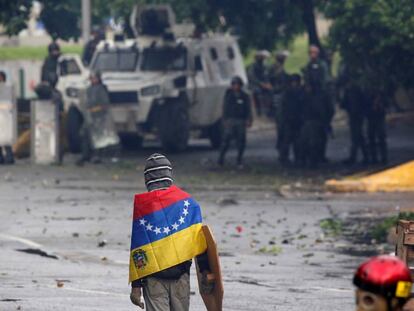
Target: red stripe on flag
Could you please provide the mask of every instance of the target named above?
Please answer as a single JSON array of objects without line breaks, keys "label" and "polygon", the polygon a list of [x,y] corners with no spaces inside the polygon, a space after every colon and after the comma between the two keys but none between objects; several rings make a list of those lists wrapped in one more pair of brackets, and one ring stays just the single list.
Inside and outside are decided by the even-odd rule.
[{"label": "red stripe on flag", "polygon": [[191,197],[190,195],[174,185],[169,188],[165,190],[158,190],[141,194],[136,194],[134,200],[134,213],[133,218],[134,220],[140,218],[157,211],[165,208],[177,202],[185,199]]}]

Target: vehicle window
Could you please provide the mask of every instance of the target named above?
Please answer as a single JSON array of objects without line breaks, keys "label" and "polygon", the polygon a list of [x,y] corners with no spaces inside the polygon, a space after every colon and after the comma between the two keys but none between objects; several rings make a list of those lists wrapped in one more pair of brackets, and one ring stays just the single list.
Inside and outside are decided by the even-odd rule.
[{"label": "vehicle window", "polygon": [[115,51],[109,51],[99,52],[94,60],[92,66],[91,64],[91,69],[97,71],[105,72],[110,71],[121,71],[125,72],[130,71],[135,71],[136,69],[139,53],[138,55],[138,51],[130,50],[119,50]]},{"label": "vehicle window", "polygon": [[229,80],[232,76],[235,71],[234,67],[234,63],[230,61],[226,60],[222,61],[219,61],[218,64],[219,71],[221,79],[225,81]]},{"label": "vehicle window", "polygon": [[203,71],[203,67],[202,60],[200,55],[196,55],[198,56],[195,56],[194,61],[195,71]]},{"label": "vehicle window", "polygon": [[235,58],[235,54],[233,49],[230,45],[227,49],[227,54],[229,59],[232,60]]},{"label": "vehicle window", "polygon": [[181,47],[152,47],[144,49],[141,67],[141,70],[146,71],[178,71],[185,70],[187,66],[187,52],[185,48]]},{"label": "vehicle window", "polygon": [[212,59],[212,60],[216,60],[218,59],[218,55],[217,50],[213,47],[214,48],[210,48],[210,55]]},{"label": "vehicle window", "polygon": [[81,74],[81,71],[77,63],[74,59],[64,59],[66,60],[62,60],[59,65],[60,67],[60,75],[63,76],[70,75],[74,75]]}]

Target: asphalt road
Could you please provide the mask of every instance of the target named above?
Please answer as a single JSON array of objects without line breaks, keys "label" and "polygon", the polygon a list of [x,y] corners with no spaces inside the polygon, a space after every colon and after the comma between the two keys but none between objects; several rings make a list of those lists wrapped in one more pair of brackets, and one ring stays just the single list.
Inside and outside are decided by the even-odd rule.
[{"label": "asphalt road", "polygon": [[[344,168],[337,162],[346,156],[347,132],[340,128],[328,152],[331,162],[317,171],[302,171],[282,168],[276,163],[273,128],[265,126],[256,129],[250,134],[249,148],[246,153],[246,168],[239,172],[231,165],[221,171],[215,166],[216,152],[210,150],[205,142],[196,141],[186,153],[172,156],[177,184],[190,191],[202,206],[205,222],[211,225],[220,248],[225,288],[224,310],[345,310],[353,308],[352,271],[366,257],[345,251],[351,246],[349,241],[324,234],[320,226],[320,220],[335,217],[345,218],[356,213],[392,213],[396,206],[405,209],[412,208],[413,194],[359,194],[339,195],[321,191],[321,182],[326,178],[358,171],[362,167]],[[157,149],[155,145],[148,144],[141,152],[123,154],[116,164],[109,161],[100,165],[87,165],[81,168],[74,166],[75,156],[66,156],[64,165],[45,167],[31,165],[28,161],[20,161],[16,166],[0,167],[0,310],[138,310],[129,301],[128,270],[129,246],[133,194],[144,191],[142,173],[145,157]],[[393,161],[401,162],[413,155],[412,128],[405,122],[390,123],[390,148]],[[204,310],[192,270],[192,283],[191,310]],[[29,253],[32,249],[44,251],[43,255]],[[97,246],[102,240],[106,243],[104,247]],[[372,166],[370,170],[380,169]]]}]

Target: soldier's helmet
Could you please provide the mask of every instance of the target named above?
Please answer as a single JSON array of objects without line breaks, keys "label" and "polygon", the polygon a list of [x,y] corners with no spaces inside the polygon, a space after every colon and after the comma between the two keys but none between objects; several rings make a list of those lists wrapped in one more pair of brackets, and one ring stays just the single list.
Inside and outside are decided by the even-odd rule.
[{"label": "soldier's helmet", "polygon": [[241,77],[239,76],[234,76],[231,81],[232,86],[233,84],[237,84],[241,86],[239,87],[243,87],[244,83]]},{"label": "soldier's helmet", "polygon": [[412,280],[410,271],[406,264],[396,257],[383,255],[383,256],[374,257],[361,264],[354,276],[353,283],[360,290],[384,297],[388,302],[395,298],[397,299],[400,306],[404,305],[409,299],[411,294]]},{"label": "soldier's helmet", "polygon": [[60,51],[60,47],[59,44],[54,41],[48,45],[48,50],[50,54],[53,51]]}]

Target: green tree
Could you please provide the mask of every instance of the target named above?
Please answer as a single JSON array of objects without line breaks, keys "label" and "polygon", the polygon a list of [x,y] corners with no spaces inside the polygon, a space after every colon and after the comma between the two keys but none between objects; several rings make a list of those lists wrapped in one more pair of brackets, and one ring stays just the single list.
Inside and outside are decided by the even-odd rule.
[{"label": "green tree", "polygon": [[0,0],[0,24],[5,27],[5,33],[10,36],[18,34],[19,32],[27,27],[27,22],[29,18],[30,12],[32,5],[32,0],[12,0],[14,1],[6,0]]},{"label": "green tree", "polygon": [[55,0],[41,0],[42,10],[39,18],[43,23],[47,32],[54,38],[59,38],[65,40],[74,39],[78,39],[80,35],[80,15],[81,5],[80,0],[67,0],[63,1]]},{"label": "green tree", "polygon": [[411,76],[414,71],[414,2],[410,0],[356,0],[338,1],[332,0],[327,2],[325,8],[326,15],[334,20],[330,33],[330,41],[332,46],[339,50],[344,63],[354,73],[359,72],[364,83],[368,86],[376,86],[392,93],[397,85],[403,85],[407,87],[414,87],[414,81]]}]

